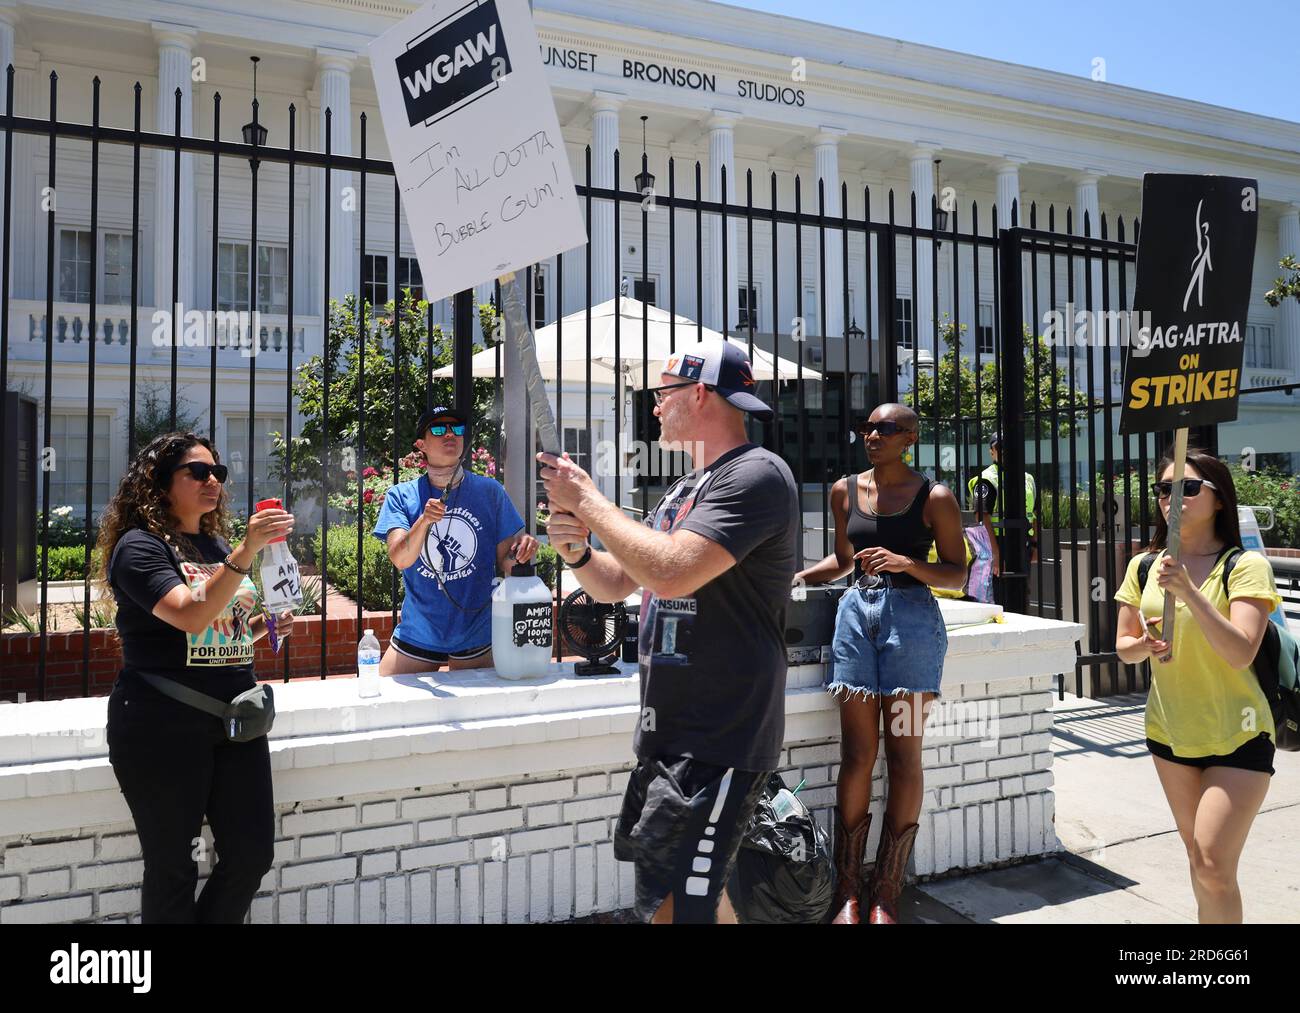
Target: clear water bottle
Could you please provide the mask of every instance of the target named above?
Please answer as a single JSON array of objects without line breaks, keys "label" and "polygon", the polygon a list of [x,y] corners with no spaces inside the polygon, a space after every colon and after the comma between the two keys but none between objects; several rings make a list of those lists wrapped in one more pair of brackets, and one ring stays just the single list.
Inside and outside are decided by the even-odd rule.
[{"label": "clear water bottle", "polygon": [[358,692],[361,697],[378,697],[381,693],[381,677],[379,673],[381,654],[379,643],[372,629],[366,629],[358,647]]}]

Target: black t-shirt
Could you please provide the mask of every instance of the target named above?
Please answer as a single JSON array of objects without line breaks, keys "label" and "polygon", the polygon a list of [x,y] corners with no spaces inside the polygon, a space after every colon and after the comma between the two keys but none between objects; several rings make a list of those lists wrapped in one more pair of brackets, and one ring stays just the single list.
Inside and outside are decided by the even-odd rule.
[{"label": "black t-shirt", "polygon": [[686,598],[664,600],[646,593],[639,632],[641,706],[634,743],[638,757],[684,756],[749,771],[767,771],[778,767],[784,736],[784,703],[787,663],[784,630],[792,580],[796,570],[799,515],[796,486],[789,468],[778,456],[750,443],[722,455],[709,468],[693,472],[672,486],[646,522],[657,531],[691,530],[724,547],[738,563]]},{"label": "black t-shirt", "polygon": [[256,685],[253,672],[254,646],[249,623],[254,613],[256,589],[251,579],[244,577],[232,600],[205,631],[191,635],[152,615],[152,609],[177,585],[200,586],[216,571],[231,547],[220,537],[198,534],[186,536],[195,551],[183,559],[160,537],[136,528],[122,535],[114,549],[107,574],[118,608],[116,623],[123,650],[123,676],[137,686],[145,683],[133,676],[140,670],[171,678],[201,692],[227,700]]}]

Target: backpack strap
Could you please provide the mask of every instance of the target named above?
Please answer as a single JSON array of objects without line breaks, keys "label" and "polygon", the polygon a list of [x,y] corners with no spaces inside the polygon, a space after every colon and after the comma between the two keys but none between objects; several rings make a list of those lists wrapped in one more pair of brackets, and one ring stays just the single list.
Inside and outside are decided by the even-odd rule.
[{"label": "backpack strap", "polygon": [[1139,564],[1137,573],[1140,593],[1144,592],[1149,573],[1158,553],[1153,553],[1149,552],[1144,554]]},{"label": "backpack strap", "polygon": [[1227,555],[1223,565],[1222,581],[1225,598],[1230,604],[1229,583],[1230,575],[1241,555],[1243,550],[1234,546],[1224,550]]}]

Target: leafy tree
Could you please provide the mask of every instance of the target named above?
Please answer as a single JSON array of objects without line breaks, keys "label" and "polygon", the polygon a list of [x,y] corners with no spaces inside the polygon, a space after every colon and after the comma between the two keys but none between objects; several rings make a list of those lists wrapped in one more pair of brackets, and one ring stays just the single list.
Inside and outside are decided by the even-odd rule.
[{"label": "leafy tree", "polygon": [[1300,301],[1300,264],[1294,255],[1288,255],[1281,260],[1279,265],[1286,274],[1276,279],[1274,283],[1274,287],[1265,294],[1266,301],[1273,307],[1277,307],[1287,298],[1294,298]]},{"label": "leafy tree", "polygon": [[[989,430],[980,436],[987,436],[999,426],[998,405],[999,391],[998,374],[991,356],[981,360],[978,378],[971,362],[965,357],[958,358],[958,327],[946,317],[939,332],[946,347],[936,370],[921,370],[918,375],[915,390],[904,395],[904,402],[918,412],[922,422],[937,417],[941,420],[980,418]],[[1025,370],[1026,401],[1024,406],[1014,406],[1014,410],[1041,408],[1037,436],[1050,438],[1053,434],[1050,410],[1054,403],[1060,410],[1058,436],[1069,436],[1077,424],[1069,408],[1087,408],[1091,403],[1085,391],[1070,391],[1068,357],[1059,356],[1060,365],[1053,364],[1053,348],[1041,337],[1034,337],[1027,328],[1024,332],[1024,360],[1011,365]],[[1034,389],[1035,361],[1037,365],[1037,394]],[[969,353],[972,346],[963,342],[963,350]],[[1027,435],[1033,435],[1031,426],[1027,425]],[[967,328],[963,323],[959,330],[964,333]]]},{"label": "leafy tree", "polygon": [[167,387],[157,382],[145,381],[139,385],[139,397],[134,423],[135,446],[137,450],[143,448],[156,437],[173,431],[184,432],[201,432],[199,416],[189,414],[191,408],[182,396],[177,395],[176,422],[173,427],[170,417],[170,394]]},{"label": "leafy tree", "polygon": [[[411,452],[418,418],[429,403],[452,403],[453,381],[449,378],[431,378],[431,372],[451,363],[453,344],[438,325],[427,329],[427,302],[413,300],[407,289],[398,308],[392,301],[377,310],[365,304],[366,335],[361,339],[355,295],[330,304],[325,353],[312,356],[297,369],[293,388],[302,417],[300,429],[293,437],[291,462],[283,433],[272,434],[276,477],[291,473],[294,490],[309,495],[321,489],[323,479],[328,492],[342,492],[360,470],[393,464],[395,427],[398,458]],[[493,382],[485,379],[473,382],[474,446],[498,447],[500,410],[493,411]],[[495,309],[489,304],[479,307],[485,334],[497,334]],[[329,444],[329,470],[321,468],[326,437]],[[326,415],[325,362],[329,362],[328,419]],[[364,351],[364,381],[362,373],[362,347]]]}]

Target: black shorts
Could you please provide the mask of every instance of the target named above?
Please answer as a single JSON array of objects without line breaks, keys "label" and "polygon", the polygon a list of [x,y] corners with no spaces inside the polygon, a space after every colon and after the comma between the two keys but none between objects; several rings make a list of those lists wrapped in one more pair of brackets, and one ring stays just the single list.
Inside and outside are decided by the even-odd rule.
[{"label": "black shorts", "polygon": [[1205,769],[1213,766],[1226,767],[1274,774],[1273,762],[1276,748],[1266,732],[1257,736],[1228,755],[1212,755],[1196,757],[1186,757],[1176,756],[1169,747],[1147,738],[1148,749],[1153,755],[1170,762]]},{"label": "black shorts", "polygon": [[614,838],[616,859],[635,863],[636,918],[647,923],[670,893],[674,899],[674,923],[713,923],[723,887],[729,879],[745,830],[770,773],[742,771],[684,757],[643,758],[630,776]]},{"label": "black shorts", "polygon": [[463,661],[471,660],[482,657],[491,651],[492,647],[490,643],[484,646],[463,651],[447,653],[429,650],[412,645],[393,637],[390,642],[392,647],[399,653],[416,660],[439,664],[446,663],[450,660]]}]

